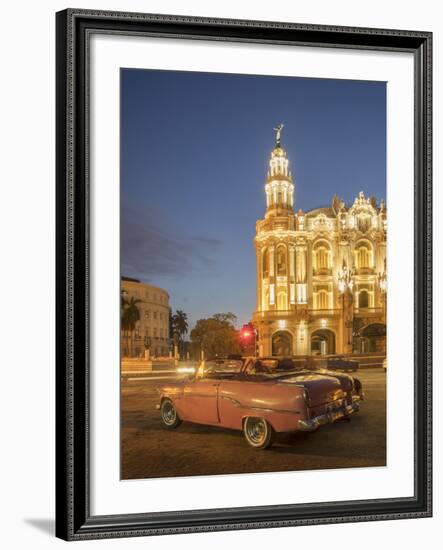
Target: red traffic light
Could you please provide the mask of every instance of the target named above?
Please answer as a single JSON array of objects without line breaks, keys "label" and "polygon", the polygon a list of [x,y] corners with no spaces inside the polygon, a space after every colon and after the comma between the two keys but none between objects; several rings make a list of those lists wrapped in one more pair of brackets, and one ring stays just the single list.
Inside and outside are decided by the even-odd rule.
[{"label": "red traffic light", "polygon": [[241,330],[240,333],[241,338],[245,340],[247,340],[251,338],[254,334],[254,332],[250,325],[244,325]]}]

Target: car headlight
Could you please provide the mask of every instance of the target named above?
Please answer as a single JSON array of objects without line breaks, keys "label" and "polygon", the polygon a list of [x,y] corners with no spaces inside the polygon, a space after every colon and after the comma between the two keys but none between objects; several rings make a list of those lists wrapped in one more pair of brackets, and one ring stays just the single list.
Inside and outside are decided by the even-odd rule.
[{"label": "car headlight", "polygon": [[308,407],[311,403],[310,401],[310,397],[308,392],[305,388],[303,391],[303,396],[304,400]]},{"label": "car headlight", "polygon": [[187,374],[192,374],[196,372],[196,368],[195,367],[183,366],[182,367],[178,367],[177,370],[178,373]]}]

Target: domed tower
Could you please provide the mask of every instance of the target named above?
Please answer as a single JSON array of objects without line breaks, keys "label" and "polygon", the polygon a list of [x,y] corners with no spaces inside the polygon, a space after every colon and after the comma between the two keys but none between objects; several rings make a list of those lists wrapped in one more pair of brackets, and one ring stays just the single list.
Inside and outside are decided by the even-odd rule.
[{"label": "domed tower", "polygon": [[281,132],[283,128],[283,124],[281,124],[275,128],[276,134],[276,143],[275,147],[271,153],[265,188],[267,209],[266,216],[292,214],[294,205],[294,186],[292,180],[292,176],[289,170],[289,163],[286,152],[281,145]]},{"label": "domed tower", "polygon": [[281,143],[282,123],[276,129],[276,144],[270,155],[269,168],[265,184],[266,210],[264,219],[257,221],[255,242],[257,263],[257,308],[254,318],[259,334],[260,354],[265,355],[291,355],[296,353],[297,328],[296,323],[298,305],[306,302],[306,288],[305,282],[306,274],[305,255],[301,256],[294,211],[294,200],[295,192],[287,154]]}]

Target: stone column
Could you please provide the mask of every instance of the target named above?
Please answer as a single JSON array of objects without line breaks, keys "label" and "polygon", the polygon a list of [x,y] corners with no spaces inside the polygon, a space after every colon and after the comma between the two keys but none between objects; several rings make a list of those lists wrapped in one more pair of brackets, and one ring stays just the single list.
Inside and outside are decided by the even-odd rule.
[{"label": "stone column", "polygon": [[300,253],[301,267],[300,266],[301,281],[302,283],[306,283],[306,246],[304,246],[300,249],[301,255]]},{"label": "stone column", "polygon": [[289,274],[292,280],[293,276],[294,278],[295,272],[295,263],[294,252],[295,248],[294,245],[290,244],[288,248],[289,252]]},{"label": "stone column", "polygon": [[296,282],[297,284],[301,282],[301,275],[300,270],[301,264],[300,253],[300,249],[298,245],[296,248]]},{"label": "stone column", "polygon": [[262,294],[263,275],[262,271],[263,259],[262,248],[257,246],[256,251],[257,262],[256,277],[257,304],[257,311],[263,311]]},{"label": "stone column", "polygon": [[275,273],[275,246],[273,245],[269,247],[269,275],[270,277],[274,277]]},{"label": "stone column", "polygon": [[275,306],[276,300],[275,277],[275,246],[273,245],[269,247],[269,306]]},{"label": "stone column", "polygon": [[307,249],[306,245],[297,245],[296,279],[297,287],[297,303],[304,303],[307,299],[307,260],[306,255]]},{"label": "stone column", "polygon": [[308,355],[308,328],[306,322],[302,319],[297,325],[296,331],[297,349],[296,351],[297,355]]},{"label": "stone column", "polygon": [[270,337],[270,331],[269,326],[263,323],[260,323],[259,327],[259,356],[268,356],[272,354],[272,343]]},{"label": "stone column", "polygon": [[293,244],[289,244],[289,274],[288,281],[289,279],[288,292],[289,290],[288,298],[289,304],[295,304],[296,300],[295,279],[295,248]]},{"label": "stone column", "polygon": [[290,282],[291,276],[290,278],[291,260],[291,252],[290,247],[287,243],[285,247],[286,259],[286,268],[285,272],[286,282],[286,310],[290,310]]}]

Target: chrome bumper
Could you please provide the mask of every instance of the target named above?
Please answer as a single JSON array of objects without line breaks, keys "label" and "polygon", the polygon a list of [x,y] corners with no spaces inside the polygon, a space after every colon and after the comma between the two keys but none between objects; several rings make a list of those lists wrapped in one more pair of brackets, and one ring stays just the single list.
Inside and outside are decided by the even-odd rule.
[{"label": "chrome bumper", "polygon": [[353,403],[340,406],[340,407],[332,409],[314,418],[303,420],[299,420],[298,425],[298,429],[301,431],[314,431],[319,427],[326,424],[335,422],[336,420],[347,417],[352,414],[359,411],[359,406],[360,396],[353,396]]}]

